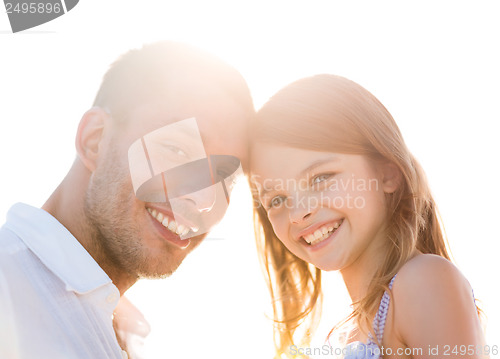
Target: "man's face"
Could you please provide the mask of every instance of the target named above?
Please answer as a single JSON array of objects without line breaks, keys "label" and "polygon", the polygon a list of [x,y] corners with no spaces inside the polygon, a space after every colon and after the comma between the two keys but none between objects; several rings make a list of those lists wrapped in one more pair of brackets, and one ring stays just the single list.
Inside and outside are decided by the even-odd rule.
[{"label": "man's face", "polygon": [[[175,209],[170,201],[161,202],[142,200],[135,195],[131,179],[128,157],[128,151],[132,144],[142,137],[156,130],[189,118],[195,118],[204,150],[207,156],[218,155],[228,155],[237,157],[245,164],[247,153],[247,146],[245,141],[246,113],[224,93],[216,87],[198,80],[185,81],[180,79],[174,91],[169,92],[162,101],[156,101],[136,107],[121,125],[115,121],[104,131],[99,151],[99,158],[96,170],[92,174],[87,193],[85,208],[86,215],[97,231],[104,255],[115,265],[130,274],[142,277],[159,277],[171,274],[177,268],[188,253],[196,247],[207,234],[204,230],[200,234],[182,241],[179,235],[182,231],[191,230],[196,231],[198,225],[193,220],[197,215],[201,217],[214,208],[214,193],[194,194],[187,195],[175,202]],[[172,223],[179,205],[189,214],[188,219],[184,224],[178,215],[174,227]],[[175,156],[180,149],[166,138],[165,147]],[[218,211],[221,215],[226,208],[219,207]],[[161,138],[157,138],[157,144],[162,144]],[[196,172],[190,172],[189,176],[196,176]],[[185,141],[179,141],[185,145],[190,145]],[[179,230],[179,224],[184,225]]]}]

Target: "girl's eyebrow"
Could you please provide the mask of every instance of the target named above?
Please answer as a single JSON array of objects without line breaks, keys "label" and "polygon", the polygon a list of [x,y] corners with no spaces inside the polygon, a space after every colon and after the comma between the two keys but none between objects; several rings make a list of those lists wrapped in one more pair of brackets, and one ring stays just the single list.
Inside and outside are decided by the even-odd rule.
[{"label": "girl's eyebrow", "polygon": [[268,189],[263,189],[262,192],[259,193],[259,197],[261,197],[261,198],[267,195],[268,193],[276,191],[275,190],[274,188],[270,188]]},{"label": "girl's eyebrow", "polygon": [[329,163],[336,162],[340,162],[340,158],[336,156],[332,155],[328,157],[323,159],[318,160],[314,162],[301,171],[299,173],[299,177],[302,176],[320,166]]}]

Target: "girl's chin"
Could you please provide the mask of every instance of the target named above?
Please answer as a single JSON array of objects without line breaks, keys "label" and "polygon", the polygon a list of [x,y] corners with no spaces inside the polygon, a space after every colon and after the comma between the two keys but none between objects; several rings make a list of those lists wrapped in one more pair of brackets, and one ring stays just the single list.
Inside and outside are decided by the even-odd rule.
[{"label": "girl's chin", "polygon": [[338,271],[342,269],[341,268],[340,266],[333,266],[330,264],[326,265],[315,265],[315,266],[323,271],[328,272]]},{"label": "girl's chin", "polygon": [[322,258],[309,258],[308,262],[312,264],[323,271],[330,272],[337,271],[341,271],[344,267],[345,269],[345,265],[344,261],[337,257],[335,258],[329,257],[324,257]]}]

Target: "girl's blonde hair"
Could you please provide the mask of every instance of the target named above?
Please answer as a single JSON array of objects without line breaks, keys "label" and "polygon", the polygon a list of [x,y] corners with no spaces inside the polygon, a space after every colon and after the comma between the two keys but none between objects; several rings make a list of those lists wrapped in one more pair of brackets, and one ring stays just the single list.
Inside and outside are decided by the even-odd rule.
[{"label": "girl's blonde hair", "polygon": [[[384,263],[374,275],[365,298],[353,304],[353,312],[345,321],[352,320],[364,333],[371,332],[371,321],[377,310],[379,302],[391,279],[416,249],[424,253],[431,253],[450,259],[439,216],[422,168],[409,151],[393,118],[384,106],[368,91],[354,82],[339,76],[323,74],[299,80],[285,87],[272,97],[259,111],[251,129],[251,140],[253,147],[264,142],[311,150],[363,155],[374,160],[387,161],[396,165],[402,176],[401,184],[394,193],[386,194],[388,219],[386,236],[390,246]],[[311,332],[316,326],[321,304],[321,271],[288,251],[275,234],[266,213],[258,198],[255,184],[251,182],[254,198],[254,219],[258,250],[273,301],[277,357],[290,356],[290,346],[297,344],[294,338],[298,328],[303,328],[299,345],[308,344]]]}]

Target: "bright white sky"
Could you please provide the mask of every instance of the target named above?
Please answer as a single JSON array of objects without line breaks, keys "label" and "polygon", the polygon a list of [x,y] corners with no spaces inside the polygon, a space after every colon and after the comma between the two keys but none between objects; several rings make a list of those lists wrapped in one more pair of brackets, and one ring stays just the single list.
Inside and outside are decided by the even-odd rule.
[{"label": "bright white sky", "polygon": [[[6,13],[0,13],[0,221],[13,203],[20,201],[40,206],[63,178],[75,156],[73,141],[78,121],[91,104],[106,67],[122,52],[146,42],[167,39],[189,42],[215,53],[239,69],[248,81],[258,109],[278,88],[300,77],[324,72],[342,75],[361,84],[377,96],[395,117],[410,148],[424,166],[444,219],[456,263],[469,280],[489,319],[487,337],[490,345],[500,345],[500,293],[498,286],[500,237],[497,227],[500,210],[499,168],[500,92],[500,5],[495,1],[421,1],[412,3],[404,1],[224,1],[82,0],[73,10],[63,17],[23,33],[11,34]],[[271,324],[264,314],[271,314],[269,302],[254,250],[248,194],[242,182],[226,219],[211,236],[209,240],[190,256],[176,274],[167,280],[141,282],[129,291],[129,296],[145,314],[154,329],[145,347],[148,358],[235,358],[270,357],[272,353]],[[328,329],[349,310],[346,294],[337,276],[329,275],[324,319],[317,338],[323,339]]]}]

